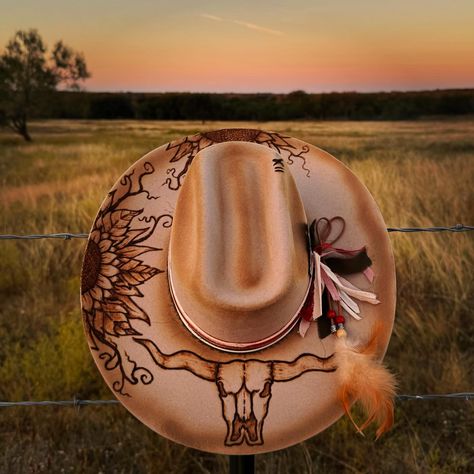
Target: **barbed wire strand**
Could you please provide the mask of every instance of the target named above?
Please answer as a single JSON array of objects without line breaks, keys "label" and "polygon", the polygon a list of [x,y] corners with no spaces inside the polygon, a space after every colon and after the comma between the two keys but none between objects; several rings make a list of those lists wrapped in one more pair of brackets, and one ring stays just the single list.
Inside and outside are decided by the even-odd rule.
[{"label": "barbed wire strand", "polygon": [[86,233],[74,233],[60,232],[62,233],[38,234],[21,235],[13,234],[0,234],[0,240],[25,240],[48,239],[60,239],[64,240],[79,239],[86,239],[89,235]]},{"label": "barbed wire strand", "polygon": [[[61,232],[59,233],[37,234],[18,235],[20,234],[0,234],[0,240],[26,240],[49,239],[60,239],[64,240],[79,239],[85,239],[88,237],[88,233],[75,233]],[[463,232],[474,231],[474,226],[459,224],[451,226],[421,227],[388,227],[386,232],[400,232],[404,233],[427,232]]]},{"label": "barbed wire strand", "polygon": [[[71,400],[55,400],[33,401],[0,401],[0,408],[10,407],[51,406],[70,406],[77,407],[93,405],[115,405],[121,403],[117,400],[90,400],[75,399]],[[409,394],[401,394],[396,396],[396,401],[409,401],[414,400],[425,401],[445,399],[456,399],[468,401],[474,400],[474,392],[463,392],[459,393],[435,394],[417,394],[413,395]]]},{"label": "barbed wire strand", "polygon": [[402,232],[406,233],[419,232],[461,232],[474,231],[474,226],[459,224],[455,224],[457,225],[449,226],[423,227],[404,227],[400,228],[394,227],[388,227],[387,230],[389,232]]},{"label": "barbed wire strand", "polygon": [[74,399],[72,400],[55,400],[33,401],[18,401],[14,402],[6,401],[0,401],[0,408],[7,407],[13,407],[46,406],[73,406],[77,407],[91,405],[112,405],[120,403],[118,400],[90,400]]},{"label": "barbed wire strand", "polygon": [[467,401],[474,400],[474,392],[462,392],[458,393],[434,394],[423,394],[419,395],[401,394],[396,396],[396,401],[421,400],[426,400],[449,399],[459,399]]}]

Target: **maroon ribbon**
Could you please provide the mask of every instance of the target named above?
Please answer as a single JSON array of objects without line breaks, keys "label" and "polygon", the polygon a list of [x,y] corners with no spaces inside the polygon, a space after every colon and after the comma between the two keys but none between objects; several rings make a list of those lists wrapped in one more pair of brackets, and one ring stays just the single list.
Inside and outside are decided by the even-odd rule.
[{"label": "maroon ribbon", "polygon": [[[339,247],[335,247],[334,243],[340,239],[345,229],[345,221],[341,216],[337,216],[330,219],[324,217],[313,221],[310,227],[310,237],[312,250],[316,252],[321,256],[321,260],[334,272],[343,275],[364,272],[372,263],[367,254],[365,246],[358,249],[344,249]],[[335,228],[338,224],[339,228]],[[334,232],[334,236],[330,238]]]}]

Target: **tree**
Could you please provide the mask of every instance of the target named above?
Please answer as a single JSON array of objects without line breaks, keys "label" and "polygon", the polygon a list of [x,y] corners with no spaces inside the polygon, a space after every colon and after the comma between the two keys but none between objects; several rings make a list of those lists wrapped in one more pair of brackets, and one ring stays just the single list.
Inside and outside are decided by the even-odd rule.
[{"label": "tree", "polygon": [[56,42],[49,56],[47,54],[47,49],[39,33],[34,28],[27,31],[17,31],[13,38],[9,41],[0,57],[0,122],[8,126],[23,137],[27,141],[31,141],[27,124],[33,113],[38,113],[47,101],[46,97],[48,93],[55,90],[60,86],[75,90],[79,89],[79,82],[90,77],[84,57],[81,53],[76,52],[64,44],[61,40]]}]

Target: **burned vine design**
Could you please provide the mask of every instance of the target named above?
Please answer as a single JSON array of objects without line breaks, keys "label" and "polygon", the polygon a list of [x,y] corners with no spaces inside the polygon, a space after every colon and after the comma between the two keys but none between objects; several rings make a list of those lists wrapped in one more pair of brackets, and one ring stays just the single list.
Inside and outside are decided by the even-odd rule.
[{"label": "burned vine design", "polygon": [[[135,169],[121,178],[120,187],[110,192],[97,217],[90,235],[85,253],[81,278],[81,297],[84,322],[91,349],[100,352],[99,359],[103,361],[106,370],[119,370],[119,379],[113,382],[113,390],[126,397],[126,383],[133,385],[139,383],[150,384],[153,380],[153,376],[147,368],[139,366],[126,352],[119,341],[121,337],[142,335],[133,325],[134,319],[150,323],[149,317],[136,299],[144,296],[139,287],[164,270],[146,264],[139,257],[146,253],[163,249],[144,245],[159,224],[168,229],[172,223],[172,216],[168,214],[147,217],[141,215],[144,209],[129,209],[124,203],[129,197],[144,197],[148,200],[155,200],[159,198],[150,194],[144,187],[143,179],[155,171],[151,162],[145,162],[141,171],[137,175]],[[144,223],[136,228],[134,222]]]},{"label": "burned vine design", "polygon": [[306,172],[306,176],[310,177],[310,171],[306,164],[306,159],[305,155],[309,152],[309,146],[306,144],[298,148],[290,142],[291,137],[282,135],[276,132],[271,132],[254,129],[223,129],[185,137],[167,144],[166,150],[172,153],[170,163],[182,163],[181,167],[173,166],[168,168],[166,172],[168,176],[163,184],[172,190],[178,190],[181,186],[184,178],[195,156],[202,150],[211,145],[228,141],[246,141],[255,143],[265,145],[279,153],[282,157],[286,158],[287,163],[291,165],[298,159],[300,160],[302,169]]}]

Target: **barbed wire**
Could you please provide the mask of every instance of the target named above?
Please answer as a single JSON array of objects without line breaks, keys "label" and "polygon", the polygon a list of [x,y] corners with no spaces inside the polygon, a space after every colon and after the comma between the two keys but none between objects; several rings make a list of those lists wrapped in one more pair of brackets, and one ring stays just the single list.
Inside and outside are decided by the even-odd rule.
[{"label": "barbed wire", "polygon": [[74,399],[72,400],[55,400],[33,401],[17,401],[13,402],[7,401],[0,401],[0,408],[6,407],[45,406],[71,406],[78,407],[90,405],[112,405],[120,403],[118,400],[90,400]]},{"label": "barbed wire", "polygon": [[15,234],[0,234],[0,240],[25,240],[48,239],[60,239],[64,240],[79,239],[86,239],[89,235],[86,233],[72,233],[62,232],[60,233],[38,234],[21,235]]},{"label": "barbed wire", "polygon": [[[26,240],[49,239],[60,239],[64,240],[79,239],[87,239],[89,234],[85,233],[80,233],[58,232],[60,233],[36,234],[27,234],[23,235],[17,234],[0,234],[0,240]],[[419,227],[388,227],[386,232],[400,232],[404,233],[427,232],[463,232],[474,231],[474,226],[460,224],[456,224],[452,226]]]},{"label": "barbed wire", "polygon": [[455,224],[457,225],[449,226],[423,227],[404,227],[400,228],[392,227],[388,227],[387,230],[389,232],[403,232],[407,233],[418,232],[465,232],[474,230],[474,226],[465,225],[461,224]]},{"label": "barbed wire", "polygon": [[397,401],[422,400],[452,399],[459,399],[467,401],[474,400],[474,392],[461,392],[459,393],[433,394],[425,394],[417,395],[401,394],[396,396]]},{"label": "barbed wire", "polygon": [[[77,407],[93,405],[115,405],[121,403],[117,400],[110,399],[108,400],[84,400],[75,398],[72,400],[55,400],[33,401],[0,401],[0,408],[8,407],[53,406],[70,406]],[[432,394],[400,394],[395,397],[397,401],[401,401],[422,400],[427,401],[445,399],[457,399],[467,401],[474,400],[474,392],[462,392],[460,393]]]}]

